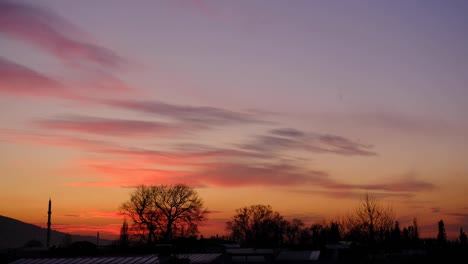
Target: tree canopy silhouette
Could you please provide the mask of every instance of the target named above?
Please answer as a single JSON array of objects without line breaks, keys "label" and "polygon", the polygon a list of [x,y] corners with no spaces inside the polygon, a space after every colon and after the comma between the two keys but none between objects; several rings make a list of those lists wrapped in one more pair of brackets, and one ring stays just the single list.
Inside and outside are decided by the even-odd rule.
[{"label": "tree canopy silhouette", "polygon": [[128,246],[129,238],[128,231],[129,229],[128,224],[126,219],[124,219],[124,221],[120,230],[119,245],[122,247],[126,247]]},{"label": "tree canopy silhouette", "polygon": [[447,237],[445,229],[445,225],[443,220],[440,220],[438,223],[438,231],[437,240],[439,244],[445,244],[447,241]]},{"label": "tree canopy silhouette", "polygon": [[252,205],[249,207],[245,207],[237,209],[235,214],[230,221],[226,222],[226,228],[230,233],[231,238],[246,245],[264,246],[269,245],[270,247],[272,243],[281,243],[286,226],[286,222],[278,212],[272,210],[271,206],[258,204],[259,205]]},{"label": "tree canopy silhouette", "polygon": [[149,186],[139,185],[131,195],[129,200],[123,203],[120,208],[120,212],[132,220],[132,230],[144,241],[151,243],[158,241],[168,241],[174,238],[181,237],[189,237],[197,234],[199,224],[206,220],[207,211],[202,200],[193,188],[183,184],[178,184],[174,185],[165,185]]},{"label": "tree canopy silhouette", "polygon": [[353,239],[372,244],[376,242],[377,238],[382,234],[391,230],[395,219],[395,215],[393,208],[384,206],[379,203],[375,197],[367,193],[366,193],[361,202],[360,206],[356,209],[354,214],[349,215],[345,218],[344,225],[350,238]]}]

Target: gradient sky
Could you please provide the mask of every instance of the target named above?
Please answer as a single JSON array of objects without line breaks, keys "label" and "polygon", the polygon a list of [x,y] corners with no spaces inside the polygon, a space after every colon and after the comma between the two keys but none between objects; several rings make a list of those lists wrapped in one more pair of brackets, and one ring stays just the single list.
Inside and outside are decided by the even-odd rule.
[{"label": "gradient sky", "polygon": [[203,235],[225,234],[224,225],[236,208],[260,203],[268,204],[287,218],[302,218],[307,224],[335,219],[353,211],[366,191],[376,195],[381,202],[394,208],[401,226],[411,224],[413,217],[418,219],[422,236],[436,237],[438,220],[444,219],[450,240],[456,238],[460,227],[468,228],[468,12],[468,1],[458,1],[180,1],[72,1],[50,0],[0,1],[0,214],[43,226],[47,223],[47,203],[50,196],[53,201],[52,227],[59,231],[116,238],[123,219],[116,213],[121,203],[127,200],[134,185],[184,183],[195,186],[211,212],[208,221],[201,229]]}]

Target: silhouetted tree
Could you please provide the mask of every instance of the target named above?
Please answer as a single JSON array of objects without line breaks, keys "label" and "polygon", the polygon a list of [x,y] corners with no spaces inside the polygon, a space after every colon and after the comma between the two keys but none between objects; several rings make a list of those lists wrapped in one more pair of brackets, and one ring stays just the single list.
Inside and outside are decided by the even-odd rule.
[{"label": "silhouetted tree", "polygon": [[461,245],[466,246],[467,244],[467,236],[465,232],[464,233],[463,228],[460,228],[460,232],[459,239]]},{"label": "silhouetted tree", "polygon": [[419,240],[419,231],[418,227],[417,220],[415,217],[413,220],[413,226],[412,231],[410,235],[411,235],[411,239],[416,242]]},{"label": "silhouetted tree", "polygon": [[340,226],[338,222],[330,222],[328,235],[327,238],[327,242],[335,243],[338,242],[341,238],[340,230]]},{"label": "silhouetted tree", "polygon": [[348,237],[366,242],[370,244],[374,244],[380,232],[383,233],[392,229],[395,217],[395,213],[391,207],[385,207],[378,202],[375,197],[367,193],[366,193],[360,205],[356,210],[354,214],[348,215],[344,224],[347,231]]},{"label": "silhouetted tree", "polygon": [[120,208],[120,212],[124,215],[129,217],[133,222],[132,229],[141,234],[141,237],[148,243],[152,243],[156,241],[168,241],[174,238],[192,236],[198,234],[198,225],[205,220],[207,211],[202,200],[194,189],[188,186],[181,184],[174,185],[163,185],[151,186],[139,185],[131,195],[130,200],[123,203]]},{"label": "silhouetted tree", "polygon": [[271,206],[258,204],[259,205],[253,205],[249,207],[244,207],[236,210],[236,213],[231,220],[226,223],[226,228],[230,233],[231,238],[245,245],[262,246],[272,246],[281,242],[283,236],[285,231],[285,222],[280,214],[272,210]]},{"label": "silhouetted tree", "polygon": [[399,226],[399,222],[397,221],[395,221],[395,225],[392,231],[392,241],[395,243],[399,243],[401,238],[401,231]]},{"label": "silhouetted tree", "polygon": [[403,240],[406,242],[408,242],[410,237],[409,235],[409,231],[407,227],[404,227],[403,230]]},{"label": "silhouetted tree", "polygon": [[447,239],[445,228],[445,226],[443,220],[440,220],[438,223],[438,231],[437,240],[439,244],[445,244]]},{"label": "silhouetted tree", "polygon": [[314,223],[316,224],[312,224],[310,228],[312,239],[312,245],[316,247],[320,247],[323,243],[324,245],[324,236],[323,238],[324,230],[324,225],[323,225],[319,223]]},{"label": "silhouetted tree", "polygon": [[127,247],[129,243],[129,229],[128,224],[126,219],[124,219],[124,221],[120,230],[120,234],[119,245],[122,247]]},{"label": "silhouetted tree", "polygon": [[290,221],[286,221],[285,224],[285,232],[287,240],[288,243],[293,244],[298,243],[301,235],[304,224],[302,220],[298,219],[295,218]]}]

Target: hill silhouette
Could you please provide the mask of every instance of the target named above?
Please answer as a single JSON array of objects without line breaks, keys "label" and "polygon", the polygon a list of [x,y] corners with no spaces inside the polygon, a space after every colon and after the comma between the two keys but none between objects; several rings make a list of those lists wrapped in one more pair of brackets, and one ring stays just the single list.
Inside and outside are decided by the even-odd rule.
[{"label": "hill silhouette", "polygon": [[[0,215],[0,249],[11,248],[19,248],[25,246],[25,244],[32,240],[39,241],[42,245],[46,245],[47,229],[42,227],[27,223],[8,217]],[[51,237],[50,244],[53,245],[60,246],[67,234],[51,229]],[[73,242],[78,241],[86,241],[96,243],[96,237],[92,236],[83,236],[70,234]],[[100,239],[99,244],[104,245],[111,244],[111,240]]]}]

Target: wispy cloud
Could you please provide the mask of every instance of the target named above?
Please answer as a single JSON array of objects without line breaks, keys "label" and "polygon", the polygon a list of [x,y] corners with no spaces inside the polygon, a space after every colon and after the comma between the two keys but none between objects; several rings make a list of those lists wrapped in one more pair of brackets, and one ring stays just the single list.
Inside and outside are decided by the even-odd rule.
[{"label": "wispy cloud", "polygon": [[67,215],[62,215],[56,216],[59,218],[78,218],[81,216],[77,214],[65,214]]},{"label": "wispy cloud", "polygon": [[43,97],[72,98],[79,98],[77,95],[66,89],[63,84],[53,79],[39,73],[24,66],[15,63],[5,58],[0,57],[0,93],[21,96],[30,96],[34,97],[39,96]]},{"label": "wispy cloud", "polygon": [[64,130],[87,133],[114,136],[157,135],[173,135],[185,131],[182,128],[172,124],[162,122],[116,119],[75,116],[70,116],[68,117],[35,121],[34,123],[38,126],[43,128],[59,130]]},{"label": "wispy cloud", "polygon": [[43,133],[23,130],[7,129],[0,129],[0,140],[4,142],[15,143],[23,143],[35,145],[41,145],[62,147],[78,149],[84,150],[92,152],[101,152],[106,149],[110,149],[115,148],[116,145],[111,143],[102,141],[70,136],[66,136],[62,134],[58,133]]},{"label": "wispy cloud", "polygon": [[122,217],[118,212],[114,211],[100,211],[88,209],[79,209],[80,213],[78,214],[70,214],[58,215],[55,217],[60,218],[78,218],[82,219],[101,218],[105,218],[114,219],[116,218],[121,219]]},{"label": "wispy cloud", "polygon": [[113,51],[104,47],[88,42],[81,41],[73,38],[72,36],[81,33],[78,29],[52,11],[40,6],[12,1],[0,1],[0,33],[16,39],[25,41],[67,62],[77,59],[107,67],[115,68],[122,66],[125,62],[120,56]]},{"label": "wispy cloud", "polygon": [[[277,163],[265,163],[221,162],[199,162],[205,160],[210,161],[207,157],[201,158],[195,163],[184,163],[184,159],[181,154],[179,165],[189,167],[184,170],[176,169],[172,170],[154,169],[140,163],[136,166],[130,165],[125,167],[109,162],[96,165],[84,164],[91,167],[94,171],[108,175],[107,181],[103,182],[88,183],[84,185],[99,186],[134,186],[144,182],[148,184],[155,183],[163,183],[170,184],[183,182],[190,185],[197,186],[237,187],[248,186],[287,186],[291,187],[304,186],[314,186],[314,190],[297,190],[293,192],[326,196],[338,199],[346,199],[359,197],[364,192],[374,192],[379,198],[394,197],[402,197],[409,198],[415,193],[431,190],[434,186],[426,182],[413,180],[375,184],[349,184],[335,180],[326,171],[313,170],[287,162]],[[163,163],[155,163],[155,165],[168,165]],[[413,182],[419,182],[415,187]],[[170,163],[169,165],[175,165],[178,163]],[[323,188],[318,190],[315,188]]]},{"label": "wispy cloud", "polygon": [[88,180],[69,182],[64,185],[76,187],[80,186],[93,187],[134,187],[143,184],[149,185],[166,184],[176,184],[183,183],[191,186],[202,187],[196,178],[187,177],[193,173],[187,170],[175,169],[160,169],[142,165],[137,163],[127,162],[119,162],[104,160],[99,160],[97,159],[93,161],[89,160],[83,161],[77,167],[89,174],[96,175],[93,180]]},{"label": "wispy cloud", "polygon": [[432,183],[420,180],[408,179],[410,180],[402,180],[397,182],[393,182],[381,184],[355,185],[357,188],[364,189],[381,190],[386,191],[409,192],[414,192],[430,190],[434,189],[436,187]]},{"label": "wispy cloud", "polygon": [[312,121],[355,126],[360,126],[368,128],[375,128],[387,131],[403,131],[407,133],[411,133],[417,135],[430,133],[441,134],[453,134],[454,131],[466,131],[466,127],[460,124],[450,122],[450,119],[441,119],[434,116],[423,116],[412,113],[407,113],[391,112],[383,110],[377,110],[370,112],[331,113],[318,113],[310,114],[306,117]]},{"label": "wispy cloud", "polygon": [[256,186],[254,185],[271,186],[298,185],[303,184],[318,183],[327,181],[328,173],[321,171],[315,171],[296,166],[292,164],[284,163],[273,164],[265,163],[245,164],[247,163],[214,163],[206,164],[205,168],[199,172],[192,175],[192,176],[202,182],[217,186],[228,186],[232,187],[241,186]]},{"label": "wispy cloud", "polygon": [[254,141],[249,144],[242,145],[242,147],[247,149],[265,152],[274,151],[279,151],[289,149],[296,149],[321,153],[333,153],[348,156],[374,156],[378,154],[372,150],[372,146],[363,144],[346,138],[341,136],[328,134],[310,133],[304,132],[291,128],[272,129],[269,134],[257,136]]},{"label": "wispy cloud", "polygon": [[391,181],[393,182],[385,182],[377,184],[348,184],[340,182],[335,182],[331,181],[323,185],[329,188],[336,189],[348,189],[353,190],[351,189],[374,191],[397,192],[401,193],[406,192],[412,192],[429,191],[435,188],[435,187],[432,183],[420,180],[421,181],[415,180],[402,180],[397,182]]},{"label": "wispy cloud", "polygon": [[449,213],[444,213],[447,215],[458,217],[468,218],[468,213],[461,213],[451,212]]},{"label": "wispy cloud", "polygon": [[196,149],[179,148],[175,147],[171,150],[156,150],[152,149],[119,147],[109,148],[101,151],[110,154],[122,155],[149,164],[161,164],[168,165],[187,166],[198,167],[203,166],[203,163],[210,161],[217,161],[237,159],[243,160],[246,159],[268,159],[272,157],[252,152],[226,148],[201,147]]},{"label": "wispy cloud", "polygon": [[[306,189],[297,190],[297,192],[317,194],[335,198],[354,198],[360,193],[366,191],[377,193],[383,197],[395,196],[408,197],[415,193],[434,190],[435,186],[431,183],[417,178],[413,173],[396,180],[362,184],[352,184],[336,179],[325,170],[313,169],[305,162],[279,159],[277,155],[266,152],[260,152],[229,148],[216,148],[200,145],[172,145],[157,149],[132,147],[106,142],[67,136],[56,133],[52,136],[34,134],[18,131],[0,130],[0,134],[4,140],[24,141],[36,144],[45,144],[57,146],[77,148],[97,154],[93,159],[83,159],[77,164],[76,169],[84,169],[91,175],[100,175],[91,181],[69,183],[69,185],[102,186],[134,186],[140,184],[158,184],[163,183],[170,184],[182,182],[194,186],[209,186],[230,187],[253,186],[288,186],[292,187],[307,186],[314,186],[314,190]],[[129,132],[118,123],[111,129],[124,130],[123,134],[132,133],[140,133],[132,128]],[[105,131],[110,132],[99,125],[91,125],[87,132]],[[81,132],[83,128],[81,127],[76,130]]]},{"label": "wispy cloud", "polygon": [[407,199],[413,197],[414,195],[413,193],[401,192],[382,192],[382,190],[376,189],[376,190],[369,188],[363,189],[358,186],[346,185],[349,189],[334,189],[332,188],[324,190],[323,189],[319,190],[315,189],[311,190],[292,190],[292,192],[301,194],[312,195],[316,195],[328,197],[334,199],[357,199],[361,198],[364,192],[371,192],[375,197],[379,199],[383,199],[389,197],[399,197]]},{"label": "wispy cloud", "polygon": [[303,137],[305,136],[305,133],[296,129],[292,128],[277,128],[279,129],[275,129],[271,130],[271,134],[281,136],[288,137],[292,138]]},{"label": "wispy cloud", "polygon": [[121,100],[107,100],[102,103],[119,108],[160,116],[163,116],[186,122],[197,124],[201,126],[208,125],[218,125],[241,124],[267,124],[269,123],[253,113],[242,112],[238,112],[220,108],[205,106],[194,106],[170,104],[158,101],[143,101]]},{"label": "wispy cloud", "polygon": [[201,187],[215,186],[224,187],[257,186],[290,186],[313,183],[320,184],[328,181],[326,173],[321,171],[307,170],[301,167],[286,163],[278,164],[258,163],[250,164],[231,162],[219,162],[213,163],[209,162],[208,158],[205,162],[189,165],[183,169],[179,166],[172,169],[164,169],[154,168],[154,166],[161,166],[168,165],[163,163],[155,164],[146,164],[127,162],[115,162],[103,160],[87,161],[81,163],[80,167],[87,167],[91,172],[106,176],[94,182],[81,182],[72,183],[69,185],[102,186],[134,186],[140,184],[166,184],[183,183],[194,186]]},{"label": "wispy cloud", "polygon": [[[351,184],[336,180],[326,171],[310,169],[306,164],[284,160],[277,160],[275,155],[270,156],[242,150],[217,148],[197,145],[185,146],[172,146],[171,150],[157,150],[123,146],[106,142],[76,138],[57,134],[52,137],[39,134],[35,135],[16,131],[1,130],[2,139],[31,142],[37,144],[46,144],[64,147],[80,148],[86,151],[104,155],[103,157],[125,157],[126,163],[104,159],[84,160],[77,167],[89,169],[94,174],[105,176],[92,182],[74,183],[70,184],[93,186],[132,186],[143,183],[184,183],[196,186],[215,186],[228,187],[251,186],[312,186],[325,189],[320,191],[303,190],[298,192],[319,194],[337,198],[346,198],[355,197],[357,193],[364,191],[378,192],[385,196],[404,196],[409,197],[410,193],[429,191],[435,188],[433,184],[413,177],[404,177],[399,180],[370,184]],[[91,126],[93,131],[106,130],[99,126]],[[138,133],[132,130],[122,133]],[[113,129],[122,129],[115,126]]]}]

